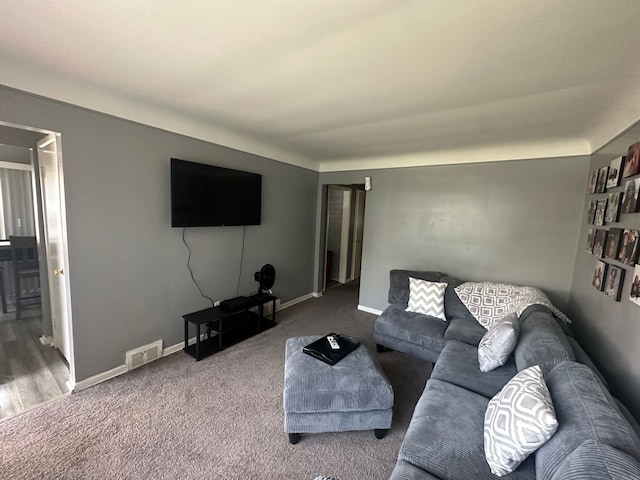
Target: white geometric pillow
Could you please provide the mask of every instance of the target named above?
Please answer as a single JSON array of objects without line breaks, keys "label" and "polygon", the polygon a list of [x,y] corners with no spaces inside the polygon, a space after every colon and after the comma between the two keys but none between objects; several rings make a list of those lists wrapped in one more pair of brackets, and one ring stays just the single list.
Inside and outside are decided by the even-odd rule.
[{"label": "white geometric pillow", "polygon": [[514,312],[508,314],[499,322],[488,330],[481,339],[478,346],[478,359],[481,372],[489,372],[500,366],[504,365],[516,346],[520,329],[517,314]]},{"label": "white geometric pillow", "polygon": [[521,294],[523,287],[517,285],[489,282],[466,282],[455,288],[455,291],[462,302],[479,323],[487,329],[499,322],[507,314],[516,310],[518,296]]},{"label": "white geometric pillow", "polygon": [[552,437],[558,426],[552,401],[539,366],[535,365],[516,374],[499,393],[490,400],[485,414],[484,433],[484,446],[486,459],[494,476],[503,476],[512,472],[531,454]]},{"label": "white geometric pillow", "polygon": [[444,294],[448,283],[432,282],[410,277],[409,301],[408,306],[405,311],[423,314],[435,317],[446,322],[444,307]]}]

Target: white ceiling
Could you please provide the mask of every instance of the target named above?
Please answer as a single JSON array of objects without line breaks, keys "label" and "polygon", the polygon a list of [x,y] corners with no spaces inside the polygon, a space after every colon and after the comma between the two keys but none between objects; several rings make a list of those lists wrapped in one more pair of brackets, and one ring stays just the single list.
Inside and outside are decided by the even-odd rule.
[{"label": "white ceiling", "polygon": [[320,171],[567,156],[590,154],[640,119],[640,27],[640,0],[343,0],[147,0],[71,1],[20,0],[0,2],[0,84]]}]

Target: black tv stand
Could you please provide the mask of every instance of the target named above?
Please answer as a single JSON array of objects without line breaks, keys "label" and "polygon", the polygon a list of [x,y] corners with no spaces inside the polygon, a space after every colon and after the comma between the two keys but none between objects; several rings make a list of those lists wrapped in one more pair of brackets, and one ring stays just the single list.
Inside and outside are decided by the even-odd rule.
[{"label": "black tv stand", "polygon": [[[245,297],[241,308],[234,310],[227,310],[219,306],[206,309],[184,315],[184,338],[185,344],[183,350],[198,360],[202,359],[227,347],[275,326],[276,322],[276,301],[277,297],[263,293]],[[189,345],[189,324],[196,325],[196,341],[193,345]],[[272,301],[271,315],[264,316],[264,305]],[[258,314],[249,310],[257,306]],[[201,332],[201,328],[204,324],[206,331]],[[201,339],[201,333],[206,334],[204,339]]]},{"label": "black tv stand", "polygon": [[253,297],[238,296],[233,298],[222,301],[219,306],[225,311],[234,312],[246,309],[249,304],[253,305]]}]

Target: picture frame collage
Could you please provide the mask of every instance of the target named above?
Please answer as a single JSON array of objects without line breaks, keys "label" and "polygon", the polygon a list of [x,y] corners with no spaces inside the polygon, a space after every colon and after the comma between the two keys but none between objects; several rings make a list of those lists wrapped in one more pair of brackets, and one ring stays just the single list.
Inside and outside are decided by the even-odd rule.
[{"label": "picture frame collage", "polygon": [[596,263],[593,271],[592,286],[617,302],[621,300],[625,276],[628,267],[634,267],[633,280],[629,297],[632,302],[640,305],[640,230],[615,226],[620,220],[622,214],[631,214],[640,212],[640,141],[628,146],[627,155],[615,158],[607,165],[592,172],[589,179],[587,193],[599,196],[588,200],[587,217],[588,228],[585,248],[586,252],[596,257]]}]

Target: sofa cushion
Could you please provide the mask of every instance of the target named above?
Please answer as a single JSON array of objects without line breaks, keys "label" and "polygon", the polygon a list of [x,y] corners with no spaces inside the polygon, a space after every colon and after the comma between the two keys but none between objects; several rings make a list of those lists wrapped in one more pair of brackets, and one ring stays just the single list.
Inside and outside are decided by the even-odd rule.
[{"label": "sofa cushion", "polygon": [[398,339],[407,342],[424,347],[433,349],[440,352],[444,346],[444,333],[447,327],[447,323],[437,318],[420,314],[405,311],[405,306],[400,304],[391,304],[380,314],[375,323],[375,333]]},{"label": "sofa cushion", "polygon": [[515,470],[523,460],[551,438],[557,429],[558,425],[550,395],[545,383],[540,367],[536,365],[520,372],[495,396],[489,401],[485,415],[484,438],[484,445],[487,461],[493,473],[498,476],[504,476]]},{"label": "sofa cushion", "polygon": [[438,281],[448,284],[445,293],[445,310],[448,321],[459,317],[471,321],[469,322],[478,323],[458,297],[455,288],[465,282],[459,279],[445,275]]},{"label": "sofa cushion", "polygon": [[[415,466],[442,480],[456,479],[495,480],[485,459],[483,444],[483,434],[484,414],[489,400],[485,397],[449,383],[430,378],[415,408],[414,413],[400,450],[399,459]],[[534,463],[533,458],[527,458],[514,473],[504,478],[513,479],[535,479]]]},{"label": "sofa cushion", "polygon": [[505,365],[488,372],[481,372],[479,368],[477,348],[463,342],[455,341],[447,341],[434,367],[430,378],[448,382],[489,398],[493,397],[497,393],[518,373],[513,357],[509,358]]},{"label": "sofa cushion", "polygon": [[409,301],[409,277],[435,282],[438,282],[443,275],[441,272],[433,271],[419,271],[394,269],[390,271],[390,285],[388,297],[388,303],[392,304],[399,303],[407,305]]},{"label": "sofa cushion", "polygon": [[[536,466],[539,480],[552,480],[568,478],[631,478],[638,479],[640,476],[617,477],[614,472],[627,467],[630,462],[629,455],[637,461],[634,469],[638,470],[637,457],[640,453],[640,438],[617,407],[615,400],[589,367],[575,362],[564,362],[556,367],[547,375],[546,380],[554,405],[560,426],[552,439],[539,449],[536,455]],[[581,477],[572,471],[585,472],[578,464],[589,461],[596,461],[607,467],[611,474],[595,477]]]},{"label": "sofa cushion", "polygon": [[545,306],[532,306],[525,310],[520,317],[520,335],[514,353],[517,368],[520,371],[538,364],[545,375],[557,365],[567,360],[571,361],[575,360],[575,356],[566,336],[550,311]]},{"label": "sofa cushion", "polygon": [[453,340],[457,341],[461,341],[470,345],[477,347],[482,338],[487,331],[487,330],[476,321],[470,322],[459,317],[457,317],[448,321],[449,325],[445,333],[445,341]]},{"label": "sofa cushion", "polygon": [[419,313],[435,317],[446,322],[444,307],[444,295],[447,284],[438,282],[432,282],[425,280],[410,277],[409,282],[409,301],[406,311],[415,313]]},{"label": "sofa cushion", "polygon": [[449,326],[445,334],[445,340],[455,340],[462,341],[471,345],[477,346],[480,340],[487,330],[481,325],[477,321],[460,300],[455,291],[455,287],[465,282],[462,280],[447,276],[443,276],[440,281],[447,284],[445,295],[445,311]]},{"label": "sofa cushion", "polygon": [[516,307],[516,299],[521,292],[523,287],[511,284],[488,282],[466,282],[455,288],[455,291],[462,302],[481,325],[488,329],[498,322],[508,313],[515,311]]},{"label": "sofa cushion", "polygon": [[481,340],[478,347],[478,359],[481,372],[488,372],[496,368],[505,364],[507,360],[511,355],[517,343],[519,331],[519,321],[516,313],[510,313],[499,322],[488,330]]}]

